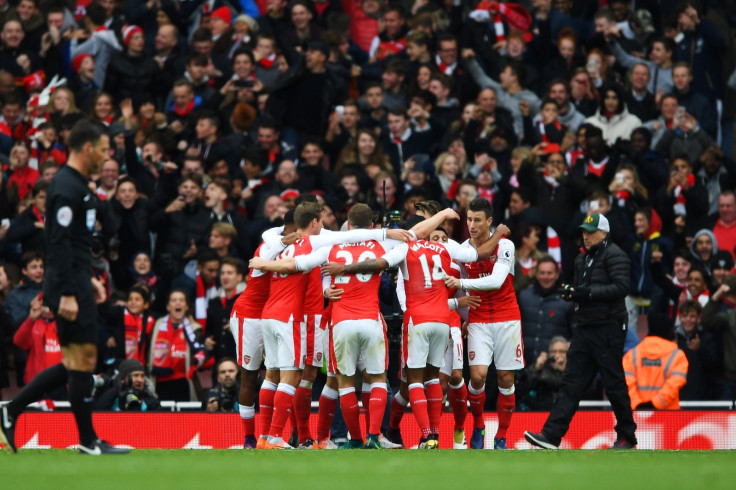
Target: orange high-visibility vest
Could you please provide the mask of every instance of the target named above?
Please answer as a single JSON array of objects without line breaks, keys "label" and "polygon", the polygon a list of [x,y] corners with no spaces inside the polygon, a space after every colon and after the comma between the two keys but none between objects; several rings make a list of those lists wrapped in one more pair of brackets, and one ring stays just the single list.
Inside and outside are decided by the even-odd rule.
[{"label": "orange high-visibility vest", "polygon": [[688,361],[683,351],[679,349],[676,343],[656,336],[648,336],[638,345],[624,355],[623,364],[631,402],[632,410],[642,403],[651,402],[655,408],[673,410],[679,409],[679,391],[687,382]]}]

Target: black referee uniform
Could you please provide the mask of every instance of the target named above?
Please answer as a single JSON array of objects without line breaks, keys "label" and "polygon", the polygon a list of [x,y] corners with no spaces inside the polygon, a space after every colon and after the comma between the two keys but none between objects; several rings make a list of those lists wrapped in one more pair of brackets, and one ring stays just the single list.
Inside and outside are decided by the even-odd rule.
[{"label": "black referee uniform", "polygon": [[61,296],[75,296],[79,309],[76,321],[71,322],[57,315],[57,323],[59,339],[62,346],[72,343],[97,343],[97,308],[91,281],[91,255],[92,235],[96,219],[96,202],[97,198],[89,188],[87,179],[78,171],[68,166],[64,166],[53,179],[47,193],[47,219],[45,227],[45,269],[43,289],[45,302],[54,313],[58,311]]}]

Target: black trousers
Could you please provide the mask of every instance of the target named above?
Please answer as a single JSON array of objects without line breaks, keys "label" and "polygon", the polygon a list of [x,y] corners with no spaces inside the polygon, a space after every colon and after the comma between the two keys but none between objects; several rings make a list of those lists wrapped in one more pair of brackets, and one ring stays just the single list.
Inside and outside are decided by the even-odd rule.
[{"label": "black trousers", "polygon": [[551,442],[558,445],[567,431],[581,399],[599,371],[617,421],[615,429],[619,437],[636,444],[635,431],[636,425],[633,419],[631,404],[622,364],[624,340],[626,335],[625,322],[613,323],[591,327],[580,326],[576,329],[567,355],[567,362],[563,378],[563,387],[542,430],[543,435]]}]

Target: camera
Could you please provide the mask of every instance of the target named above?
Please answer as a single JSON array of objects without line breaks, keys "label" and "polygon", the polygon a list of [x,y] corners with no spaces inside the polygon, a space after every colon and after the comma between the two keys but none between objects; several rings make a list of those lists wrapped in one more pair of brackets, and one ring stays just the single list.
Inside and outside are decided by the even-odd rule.
[{"label": "camera", "polygon": [[218,401],[219,410],[227,412],[233,411],[235,403],[234,397],[226,391],[224,389],[220,384],[217,390],[217,395],[215,399]]},{"label": "camera", "polygon": [[141,411],[143,403],[143,393],[139,390],[131,388],[127,388],[120,392],[118,399],[118,405],[122,411]]},{"label": "camera", "polygon": [[401,222],[401,212],[397,210],[393,210],[387,212],[384,218],[385,227],[389,229],[398,229]]},{"label": "camera", "polygon": [[255,85],[254,84],[253,80],[247,80],[249,79],[241,80],[239,79],[234,82],[235,87],[242,88],[251,88]]}]

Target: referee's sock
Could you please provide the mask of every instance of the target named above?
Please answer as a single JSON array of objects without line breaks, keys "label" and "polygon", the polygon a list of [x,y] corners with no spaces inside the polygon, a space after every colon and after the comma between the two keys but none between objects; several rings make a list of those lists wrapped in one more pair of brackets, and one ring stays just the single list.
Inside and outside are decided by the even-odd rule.
[{"label": "referee's sock", "polygon": [[13,417],[19,416],[29,404],[37,401],[47,393],[62,385],[66,384],[68,376],[68,372],[63,363],[59,363],[44,370],[36,375],[29,384],[25,386],[7,406],[9,414]]},{"label": "referee's sock", "polygon": [[69,395],[69,399],[77,425],[80,437],[80,444],[86,447],[93,447],[97,438],[92,421],[92,401],[93,403],[92,390],[94,385],[93,378],[91,373],[75,370],[70,370],[68,375]]}]

